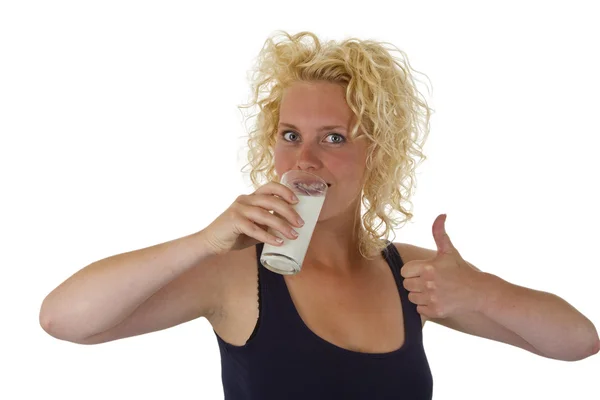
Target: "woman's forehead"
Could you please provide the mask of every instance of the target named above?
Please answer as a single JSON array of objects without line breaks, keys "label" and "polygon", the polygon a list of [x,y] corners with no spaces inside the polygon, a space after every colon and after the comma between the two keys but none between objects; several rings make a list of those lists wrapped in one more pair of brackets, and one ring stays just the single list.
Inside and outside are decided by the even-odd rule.
[{"label": "woman's forehead", "polygon": [[341,128],[349,131],[356,119],[354,115],[350,109],[346,110],[341,110],[337,107],[329,105],[322,105],[301,103],[293,104],[288,103],[281,107],[279,115],[279,124],[298,129],[319,129],[327,127],[331,129],[336,128]]},{"label": "woman's forehead", "polygon": [[329,83],[310,83],[298,82],[285,89],[283,93],[280,105],[280,111],[282,114],[293,113],[298,113],[329,114],[347,119],[352,113],[345,99],[345,91],[340,85]]}]

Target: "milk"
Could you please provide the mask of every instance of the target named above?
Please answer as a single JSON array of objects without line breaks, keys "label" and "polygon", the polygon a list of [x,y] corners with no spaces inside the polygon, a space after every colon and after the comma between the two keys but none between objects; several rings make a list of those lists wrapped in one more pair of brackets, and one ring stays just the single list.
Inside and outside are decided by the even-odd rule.
[{"label": "milk", "polygon": [[299,272],[325,199],[325,196],[309,196],[296,193],[299,201],[294,207],[305,223],[301,228],[293,227],[298,233],[298,237],[294,240],[289,239],[278,232],[269,228],[269,233],[283,239],[284,243],[279,246],[274,246],[265,242],[261,258],[261,263],[270,270],[282,274],[294,274]]}]

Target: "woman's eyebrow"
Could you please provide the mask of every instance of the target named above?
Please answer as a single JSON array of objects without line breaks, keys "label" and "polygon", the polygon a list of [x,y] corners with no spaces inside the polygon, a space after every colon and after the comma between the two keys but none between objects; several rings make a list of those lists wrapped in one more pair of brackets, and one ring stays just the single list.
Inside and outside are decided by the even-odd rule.
[{"label": "woman's eyebrow", "polygon": [[[320,128],[319,127],[319,131],[324,131],[328,130],[341,129],[345,130],[346,128],[345,126],[339,125],[327,125]],[[300,130],[295,125],[288,123],[282,122],[278,125],[285,127],[296,130]]]}]

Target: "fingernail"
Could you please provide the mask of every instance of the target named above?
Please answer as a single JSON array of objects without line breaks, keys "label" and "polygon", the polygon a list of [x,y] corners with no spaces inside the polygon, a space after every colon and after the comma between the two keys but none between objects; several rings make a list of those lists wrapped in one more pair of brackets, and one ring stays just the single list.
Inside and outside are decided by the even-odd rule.
[{"label": "fingernail", "polygon": [[292,229],[291,232],[291,233],[294,237],[298,237],[298,232]]},{"label": "fingernail", "polygon": [[292,202],[296,203],[300,200],[296,197],[298,196],[292,195]]},{"label": "fingernail", "polygon": [[305,222],[304,222],[302,218],[297,218],[299,219],[297,221],[298,225],[303,226]]}]

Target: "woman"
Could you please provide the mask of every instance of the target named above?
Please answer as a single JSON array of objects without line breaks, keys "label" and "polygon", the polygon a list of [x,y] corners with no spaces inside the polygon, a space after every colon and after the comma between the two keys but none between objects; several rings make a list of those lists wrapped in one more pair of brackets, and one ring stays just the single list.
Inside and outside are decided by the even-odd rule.
[{"label": "woman", "polygon": [[[248,106],[259,106],[257,123],[250,135],[250,174],[257,191],[240,197],[207,227],[189,236],[97,261],[74,274],[48,295],[41,306],[40,323],[49,334],[60,339],[85,344],[96,344],[168,328],[202,316],[208,319],[216,334],[221,352],[225,399],[313,398],[378,399],[390,398],[429,399],[432,393],[432,377],[422,343],[422,327],[427,319],[460,331],[517,346],[541,356],[565,360],[579,360],[599,352],[599,338],[593,323],[566,302],[554,295],[517,286],[479,270],[462,258],[445,231],[445,215],[440,215],[432,225],[436,251],[386,240],[392,230],[413,216],[406,208],[414,185],[415,158],[425,159],[420,149],[428,134],[430,110],[418,92],[406,56],[393,58],[391,46],[371,41],[350,40],[321,43],[315,35],[305,32],[293,36],[283,33],[269,39],[261,52],[254,77],[253,100]],[[291,190],[277,182],[284,172],[295,169],[311,172],[326,180],[330,187],[300,273],[293,276],[278,275],[260,266],[258,260],[263,243],[279,244],[266,228],[275,229],[290,240],[295,240],[294,228],[302,226]]]}]

